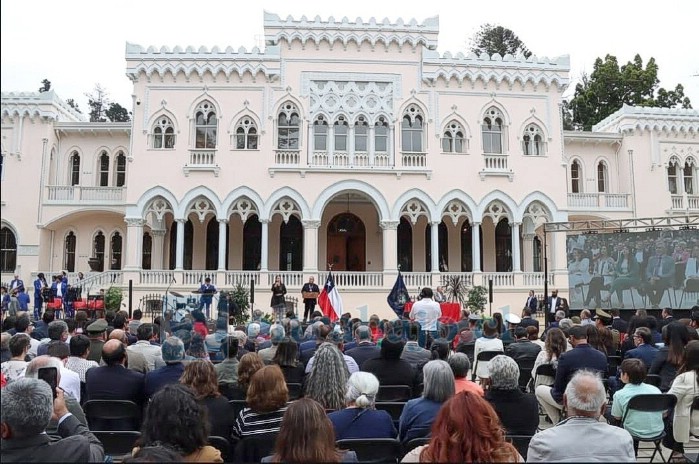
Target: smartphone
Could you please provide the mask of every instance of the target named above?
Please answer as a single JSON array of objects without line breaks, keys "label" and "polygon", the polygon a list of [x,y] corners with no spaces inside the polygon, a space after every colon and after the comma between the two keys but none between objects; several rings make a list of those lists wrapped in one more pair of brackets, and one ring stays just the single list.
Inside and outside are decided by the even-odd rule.
[{"label": "smartphone", "polygon": [[49,384],[52,390],[54,400],[57,396],[58,378],[58,372],[56,367],[44,367],[38,369],[38,378],[43,380]]}]

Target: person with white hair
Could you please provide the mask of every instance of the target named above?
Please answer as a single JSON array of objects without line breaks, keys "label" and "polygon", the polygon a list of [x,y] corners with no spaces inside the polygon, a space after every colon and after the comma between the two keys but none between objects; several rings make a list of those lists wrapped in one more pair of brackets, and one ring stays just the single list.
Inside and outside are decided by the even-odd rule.
[{"label": "person with white hair", "polygon": [[373,374],[359,371],[352,374],[347,382],[347,388],[345,396],[347,408],[327,414],[333,424],[335,431],[336,440],[347,439],[374,438],[395,438],[397,433],[390,415],[386,411],[374,409],[376,397],[379,387],[379,381]]},{"label": "person with white hair", "polygon": [[534,435],[529,445],[526,462],[636,462],[632,437],[625,429],[607,424],[598,420],[606,409],[606,392],[600,376],[595,371],[579,370],[572,377],[566,387],[563,399],[564,406],[568,412],[568,418],[554,426]]},{"label": "person with white hair", "polygon": [[[1,424],[2,450],[2,462],[103,462],[105,457],[102,443],[67,409],[62,389],[57,388],[55,400],[50,386],[44,380],[25,378],[16,381],[4,388],[1,397],[2,420]],[[53,441],[46,431],[53,416],[57,418],[60,440]]]},{"label": "person with white hair", "polygon": [[280,323],[276,323],[271,326],[269,331],[270,335],[271,346],[267,348],[261,349],[258,352],[262,358],[265,364],[270,364],[276,353],[279,343],[285,338],[286,334],[284,327]]}]

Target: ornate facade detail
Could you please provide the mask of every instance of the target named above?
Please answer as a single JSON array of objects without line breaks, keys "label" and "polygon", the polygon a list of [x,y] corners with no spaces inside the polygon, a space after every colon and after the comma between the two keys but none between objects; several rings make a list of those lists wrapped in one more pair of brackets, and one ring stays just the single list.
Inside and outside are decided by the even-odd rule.
[{"label": "ornate facade detail", "polygon": [[693,109],[660,108],[648,107],[634,107],[626,105],[591,128],[593,132],[621,132],[639,130],[646,130],[656,132],[670,132],[699,133],[699,110]]},{"label": "ornate facade detail", "polygon": [[208,214],[216,214],[215,208],[214,208],[209,200],[204,198],[200,198],[194,202],[186,214],[188,215],[193,212],[195,212],[201,224],[205,219]]},{"label": "ornate facade detail", "polygon": [[399,221],[384,220],[385,221],[380,221],[380,226],[382,230],[397,230],[399,223]]},{"label": "ornate facade detail", "polygon": [[288,223],[290,217],[295,214],[300,218],[301,217],[301,213],[300,209],[296,203],[292,199],[285,197],[278,201],[274,207],[271,212],[271,218],[275,214],[280,214],[284,222]]},{"label": "ornate facade detail", "polygon": [[125,223],[126,221],[127,227],[142,227],[147,222],[142,218],[128,218],[128,217],[124,219]]},{"label": "ornate facade detail", "polygon": [[413,225],[415,224],[420,216],[424,216],[429,219],[429,212],[426,206],[419,200],[413,199],[406,203],[403,207],[401,211],[401,216],[407,216],[410,220]]},{"label": "ornate facade detail", "polygon": [[319,220],[301,220],[304,229],[317,229],[320,227],[321,221]]},{"label": "ornate facade detail", "polygon": [[468,209],[461,201],[456,200],[452,200],[447,204],[442,213],[442,217],[447,217],[451,219],[454,226],[456,226],[460,218],[464,217],[470,222],[472,218]]},{"label": "ornate facade detail", "polygon": [[255,215],[260,216],[256,206],[251,200],[246,197],[242,197],[233,204],[229,210],[228,215],[232,215],[236,214],[240,216],[242,222],[245,223],[250,216]]},{"label": "ornate facade detail", "polygon": [[157,197],[150,201],[150,202],[144,211],[144,217],[148,218],[147,217],[150,212],[154,215],[156,221],[162,222],[165,214],[168,213],[174,214],[172,206],[169,202],[161,197]]},{"label": "ornate facade detail", "polygon": [[533,224],[537,225],[543,220],[544,222],[551,221],[552,219],[547,209],[540,202],[536,201],[529,204],[524,213],[522,218],[528,218],[532,220]]},{"label": "ornate facade detail", "polygon": [[490,203],[483,213],[483,217],[490,217],[494,224],[498,224],[501,219],[506,218],[511,222],[512,220],[511,213],[504,204],[497,200]]},{"label": "ornate facade detail", "polygon": [[337,113],[346,114],[352,121],[357,114],[363,114],[368,116],[372,125],[376,115],[386,115],[392,118],[394,98],[392,82],[371,81],[367,82],[343,80],[308,80],[308,94],[310,98],[310,115],[321,113],[331,116]]}]

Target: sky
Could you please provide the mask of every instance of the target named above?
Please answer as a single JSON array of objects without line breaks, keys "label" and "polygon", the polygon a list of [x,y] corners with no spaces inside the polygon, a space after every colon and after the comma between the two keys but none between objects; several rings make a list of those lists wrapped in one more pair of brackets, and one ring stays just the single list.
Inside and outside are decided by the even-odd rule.
[{"label": "sky", "polygon": [[645,62],[653,56],[659,67],[660,86],[670,89],[682,83],[695,108],[699,108],[699,39],[696,34],[699,0],[667,0],[661,3],[635,0],[588,0],[582,3],[556,0],[500,0],[496,2],[439,0],[406,2],[365,0],[352,0],[345,3],[277,0],[207,0],[200,3],[186,1],[120,0],[1,0],[0,55],[2,91],[38,91],[43,79],[51,80],[53,90],[63,99],[74,98],[86,114],[88,93],[99,83],[108,93],[110,99],[130,109],[132,86],[125,74],[125,43],[129,42],[147,46],[194,46],[248,48],[263,44],[263,10],[297,19],[303,16],[354,20],[358,17],[408,21],[414,17],[419,23],[432,16],[439,16],[440,32],[438,42],[438,52],[466,52],[471,38],[482,23],[498,24],[513,30],[536,55],[551,57],[568,54],[571,58],[570,86],[564,95],[571,95],[582,73],[592,71],[595,59],[611,53],[623,64],[639,53]]}]

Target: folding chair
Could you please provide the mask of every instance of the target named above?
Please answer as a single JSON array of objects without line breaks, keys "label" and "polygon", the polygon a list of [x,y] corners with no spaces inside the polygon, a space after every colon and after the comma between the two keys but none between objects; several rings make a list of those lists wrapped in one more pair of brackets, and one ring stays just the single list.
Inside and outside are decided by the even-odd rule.
[{"label": "folding chair", "polygon": [[658,388],[660,388],[662,381],[660,375],[654,374],[647,374],[645,380],[644,378],[644,383],[646,383],[654,386]]},{"label": "folding chair", "polygon": [[92,433],[96,436],[103,445],[105,454],[113,457],[122,457],[125,455],[130,455],[141,433],[137,431],[93,431]]},{"label": "folding chair", "polygon": [[389,413],[394,423],[394,425],[398,430],[398,423],[404,407],[406,403],[404,402],[375,402],[375,410],[383,410]]},{"label": "folding chair", "polygon": [[608,377],[617,376],[618,372],[617,372],[622,360],[622,356],[609,355],[611,356],[607,356],[607,366],[608,364],[607,375]]},{"label": "folding chair", "polygon": [[83,408],[90,430],[113,431],[136,431],[140,430],[141,420],[141,407],[132,401],[120,400],[89,400],[84,403]]},{"label": "folding chair", "polygon": [[522,391],[526,392],[529,384],[531,380],[532,376],[531,376],[535,360],[536,359],[528,359],[520,360],[518,363],[520,373],[519,380],[519,386]]},{"label": "folding chair", "polygon": [[208,436],[208,444],[213,447],[220,451],[222,458],[224,462],[230,462],[230,454],[231,448],[230,443],[227,438],[219,436]]},{"label": "folding chair", "polygon": [[382,463],[386,462],[397,463],[401,458],[403,453],[403,449],[399,440],[390,438],[375,438],[373,439],[347,439],[335,441],[337,448],[343,450],[351,450],[355,452],[359,462],[368,463]]},{"label": "folding chair", "polygon": [[246,407],[247,407],[247,404],[245,400],[231,400],[230,399],[229,404],[231,406],[231,410],[232,416],[234,419],[238,417],[241,411]]},{"label": "folding chair", "polygon": [[377,393],[376,400],[378,402],[386,402],[407,401],[412,398],[412,388],[407,385],[381,385]]},{"label": "folding chair", "polygon": [[472,381],[476,381],[476,374],[478,367],[479,362],[487,362],[494,358],[494,357],[499,355],[503,355],[505,353],[502,351],[481,351],[476,358],[475,364],[473,368],[472,377]]},{"label": "folding chair", "polygon": [[287,383],[288,393],[289,400],[292,401],[298,399],[302,397],[302,384],[298,383]]},{"label": "folding chair", "polygon": [[248,463],[255,462],[260,462],[264,457],[269,456],[273,452],[277,434],[266,434],[265,436],[255,437],[246,437],[238,441],[237,445],[235,447],[233,462],[244,462]]},{"label": "folding chair", "polygon": [[[656,412],[663,413],[675,407],[677,399],[674,395],[662,394],[643,394],[632,397],[629,401],[625,412],[622,418],[622,427],[630,411],[649,412]],[[661,441],[666,435],[664,428],[661,433],[654,437],[645,438],[636,436],[632,433],[630,434],[635,441],[644,442],[653,442],[655,447],[649,462],[653,462],[656,452],[659,453],[663,462],[667,462],[662,452],[660,445]]]}]

